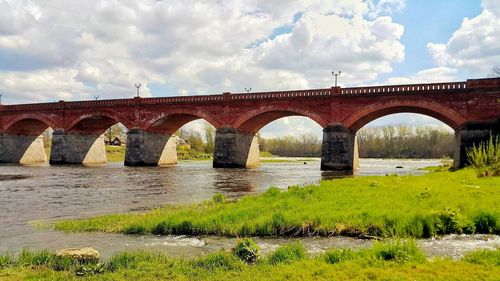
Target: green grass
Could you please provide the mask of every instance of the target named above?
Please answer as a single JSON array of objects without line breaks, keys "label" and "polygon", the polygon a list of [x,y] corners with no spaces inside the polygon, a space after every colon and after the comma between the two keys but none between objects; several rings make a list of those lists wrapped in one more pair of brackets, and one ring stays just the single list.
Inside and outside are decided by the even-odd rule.
[{"label": "green grass", "polygon": [[317,161],[317,159],[309,158],[300,159],[288,158],[262,158],[261,157],[260,162],[265,163],[304,163],[313,161]]},{"label": "green grass", "polygon": [[[162,254],[142,251],[120,253],[115,255],[107,261],[84,264],[72,263],[62,265],[51,253],[48,260],[46,252],[32,252],[33,259],[43,263],[19,263],[20,257],[8,256],[11,262],[7,264],[0,264],[0,280],[7,280],[250,280],[381,280],[497,280],[500,275],[499,257],[500,250],[483,250],[470,253],[460,261],[439,258],[431,260],[425,259],[421,250],[411,241],[376,244],[371,248],[356,251],[343,249],[333,249],[323,254],[312,256],[306,254],[300,244],[283,245],[274,252],[252,264],[247,264],[228,251],[217,252],[189,260],[170,258]],[[0,261],[6,256],[0,255]]]},{"label": "green grass", "polygon": [[314,235],[327,236],[336,235],[353,236],[408,237],[423,238],[452,233],[500,233],[500,177],[477,178],[473,170],[466,169],[455,172],[431,172],[421,176],[377,176],[337,179],[306,187],[292,186],[285,192],[273,187],[261,195],[247,196],[236,201],[212,200],[196,204],[182,205],[170,205],[141,214],[112,214],[88,219],[62,221],[55,224],[55,229],[70,232],[95,231],[125,233],[149,233],[161,235],[171,234],[237,236],[305,236]]},{"label": "green grass", "polygon": [[105,146],[107,161],[110,162],[124,162],[125,158],[125,153],[126,147],[124,146],[113,146],[107,145]]}]

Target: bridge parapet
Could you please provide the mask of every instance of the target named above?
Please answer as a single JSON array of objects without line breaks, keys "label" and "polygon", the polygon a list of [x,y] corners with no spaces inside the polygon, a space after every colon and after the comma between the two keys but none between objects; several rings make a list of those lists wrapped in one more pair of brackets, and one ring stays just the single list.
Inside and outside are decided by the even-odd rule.
[{"label": "bridge parapet", "polygon": [[451,82],[447,83],[439,83],[417,84],[395,85],[383,86],[361,87],[354,87],[340,89],[342,94],[363,94],[386,93],[397,93],[416,92],[445,91],[463,90],[468,88],[467,82]]},{"label": "bridge parapet", "polygon": [[263,100],[268,99],[272,100],[281,99],[336,96],[343,95],[399,94],[426,93],[461,92],[477,88],[496,88],[500,87],[500,78],[490,78],[488,79],[471,79],[464,82],[456,82],[392,85],[384,86],[356,87],[343,88],[336,87],[321,89],[299,90],[266,92],[246,93],[226,93],[215,95],[205,95],[166,97],[143,98],[117,99],[60,102],[29,104],[7,105],[0,105],[0,111],[44,110],[60,109],[81,108],[106,107],[111,106],[129,106],[149,104],[201,103],[224,102],[234,102],[249,100]]}]

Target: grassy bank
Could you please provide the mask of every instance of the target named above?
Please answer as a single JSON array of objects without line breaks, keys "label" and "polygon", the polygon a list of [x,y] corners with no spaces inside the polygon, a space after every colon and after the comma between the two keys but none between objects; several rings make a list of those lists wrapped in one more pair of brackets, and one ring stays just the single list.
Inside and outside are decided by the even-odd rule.
[{"label": "grassy bank", "polygon": [[226,202],[222,195],[216,195],[212,200],[197,204],[185,205],[171,205],[141,214],[115,214],[81,220],[71,220],[58,222],[54,229],[71,232],[92,231],[115,232],[132,234],[136,233],[206,235],[235,236],[269,236],[273,235],[288,236],[317,235],[327,236],[332,235],[392,237],[414,237],[418,238],[455,233],[500,233],[500,177],[477,178],[473,170],[462,170],[455,172],[430,172],[421,176],[376,176],[339,179],[328,181],[323,181],[318,185],[303,187],[294,186],[283,192],[273,187],[261,195],[244,197],[236,201]]},{"label": "grassy bank", "polygon": [[300,244],[290,244],[282,246],[268,256],[260,259],[254,263],[248,264],[231,252],[223,251],[190,260],[173,259],[161,254],[144,252],[131,252],[118,254],[105,262],[78,264],[66,259],[58,258],[47,252],[34,252],[24,251],[16,258],[9,256],[0,256],[0,280],[82,280],[82,276],[87,280],[250,280],[414,280],[497,280],[500,275],[500,250],[484,250],[471,253],[459,261],[443,259],[426,260],[422,252],[411,241],[387,244],[377,244],[373,248],[356,251],[345,249],[334,249],[318,256],[308,256]]}]

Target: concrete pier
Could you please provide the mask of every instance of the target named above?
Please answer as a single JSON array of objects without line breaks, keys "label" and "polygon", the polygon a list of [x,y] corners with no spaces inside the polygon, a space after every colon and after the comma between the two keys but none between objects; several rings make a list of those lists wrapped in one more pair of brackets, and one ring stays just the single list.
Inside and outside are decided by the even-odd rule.
[{"label": "concrete pier", "polygon": [[343,125],[338,124],[330,125],[323,129],[323,137],[321,163],[321,170],[326,170],[352,172],[359,167],[359,160],[356,135]]},{"label": "concrete pier", "polygon": [[125,166],[141,166],[172,165],[177,163],[177,158],[176,143],[171,134],[150,133],[140,129],[131,129],[127,134],[127,143],[125,159]]},{"label": "concrete pier", "polygon": [[467,158],[467,149],[471,149],[474,145],[478,146],[480,142],[485,142],[489,140],[490,136],[493,136],[493,138],[500,135],[500,119],[496,119],[494,120],[477,122],[477,121],[468,122],[463,125],[455,131],[455,140],[454,163],[454,168],[456,169],[465,167],[468,163]]},{"label": "concrete pier", "polygon": [[0,134],[0,162],[5,163],[35,164],[41,163],[45,163],[47,160],[46,154],[44,149],[43,136],[20,135]]},{"label": "concrete pier", "polygon": [[107,162],[104,140],[104,136],[92,134],[88,135],[78,134],[66,134],[64,130],[60,129],[56,129],[53,133],[51,153],[50,160],[50,164],[103,164]]},{"label": "concrete pier", "polygon": [[235,129],[230,127],[222,127],[216,131],[214,156],[213,167],[216,168],[250,168],[260,166],[260,156],[259,152],[258,139],[255,134],[239,132]]}]

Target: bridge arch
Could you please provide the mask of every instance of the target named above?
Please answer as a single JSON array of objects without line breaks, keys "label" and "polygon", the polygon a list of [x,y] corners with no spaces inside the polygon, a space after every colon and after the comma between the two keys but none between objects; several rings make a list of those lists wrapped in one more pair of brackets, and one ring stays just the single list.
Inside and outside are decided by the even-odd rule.
[{"label": "bridge arch", "polygon": [[8,134],[23,135],[41,135],[46,129],[50,127],[54,128],[56,122],[42,115],[28,114],[23,114],[16,117],[4,126],[3,132]]},{"label": "bridge arch", "polygon": [[412,100],[394,99],[392,100],[375,103],[365,107],[355,112],[349,116],[342,122],[344,126],[355,132],[371,121],[387,115],[398,113],[416,113],[426,115],[434,118],[446,124],[455,130],[467,121],[467,119],[459,113],[439,103],[427,100]]},{"label": "bridge arch", "polygon": [[244,114],[233,122],[233,127],[238,130],[242,132],[252,133],[256,133],[263,127],[271,122],[280,118],[291,116],[301,116],[310,118],[323,128],[329,124],[328,120],[320,115],[309,110],[284,106],[266,105],[250,111]]},{"label": "bridge arch", "polygon": [[206,121],[216,128],[223,126],[221,122],[211,114],[203,110],[199,109],[188,109],[178,108],[180,109],[170,110],[166,112],[163,112],[159,115],[154,117],[147,121],[144,127],[145,131],[154,133],[173,134],[180,128],[184,125],[190,122],[198,119],[202,119]]},{"label": "bridge arch", "polygon": [[100,134],[104,133],[106,129],[113,125],[117,123],[123,124],[126,128],[130,128],[131,126],[127,119],[117,112],[104,110],[97,111],[93,111],[84,113],[79,115],[70,121],[65,128],[69,132],[79,134]]}]

